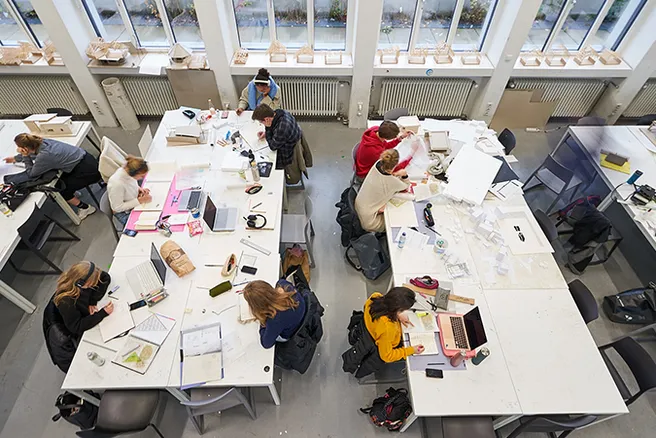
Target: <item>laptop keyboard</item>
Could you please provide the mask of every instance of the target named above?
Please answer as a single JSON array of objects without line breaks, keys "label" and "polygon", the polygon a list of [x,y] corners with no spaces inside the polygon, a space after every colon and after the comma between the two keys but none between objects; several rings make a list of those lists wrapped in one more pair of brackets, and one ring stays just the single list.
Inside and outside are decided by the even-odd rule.
[{"label": "laptop keyboard", "polygon": [[193,208],[198,208],[200,203],[200,198],[201,192],[199,191],[191,191],[190,194],[189,199],[187,203],[187,209],[191,210]]},{"label": "laptop keyboard", "polygon": [[458,349],[468,349],[468,344],[465,330],[462,318],[456,317],[450,317],[455,342]]},{"label": "laptop keyboard", "polygon": [[147,294],[160,289],[161,287],[161,281],[154,269],[150,263],[142,263],[136,267],[136,275],[139,282],[143,288],[143,293]]}]

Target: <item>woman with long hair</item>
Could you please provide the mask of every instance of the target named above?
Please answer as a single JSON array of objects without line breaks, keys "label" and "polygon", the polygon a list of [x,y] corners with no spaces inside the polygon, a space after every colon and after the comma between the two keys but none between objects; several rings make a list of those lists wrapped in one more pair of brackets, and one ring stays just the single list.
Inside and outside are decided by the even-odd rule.
[{"label": "woman with long hair", "polygon": [[253,79],[248,83],[247,87],[243,89],[236,111],[237,115],[241,115],[243,111],[248,110],[252,111],[261,104],[265,104],[275,110],[281,108],[281,94],[279,88],[266,68],[261,68]]},{"label": "woman with long hair", "polygon": [[258,280],[248,283],[244,289],[243,293],[253,315],[260,324],[260,333],[261,343],[264,348],[272,348],[276,342],[285,342],[291,338],[303,321],[306,307],[305,300],[292,284],[285,280],[278,281],[275,288],[265,281]]},{"label": "woman with long hair", "polygon": [[126,163],[115,172],[109,179],[107,185],[107,191],[110,205],[115,217],[121,224],[125,225],[132,210],[141,204],[147,204],[153,200],[148,189],[143,189],[139,186],[137,181],[143,179],[149,170],[147,162],[141,158],[128,155],[126,159]]},{"label": "woman with long hair", "polygon": [[415,302],[415,293],[407,287],[394,287],[385,295],[378,293],[373,293],[364,305],[364,316],[365,326],[377,345],[380,357],[384,362],[393,362],[405,359],[408,355],[419,354],[425,350],[422,345],[403,347],[402,342],[402,325],[406,327],[413,325],[403,313],[411,308]]},{"label": "woman with long hair", "polygon": [[93,262],[83,261],[72,266],[59,276],[54,302],[62,317],[66,327],[74,336],[81,337],[84,331],[96,326],[103,319],[113,312],[113,305],[111,301],[101,309],[96,306],[103,297],[111,281],[110,275],[96,267]]}]

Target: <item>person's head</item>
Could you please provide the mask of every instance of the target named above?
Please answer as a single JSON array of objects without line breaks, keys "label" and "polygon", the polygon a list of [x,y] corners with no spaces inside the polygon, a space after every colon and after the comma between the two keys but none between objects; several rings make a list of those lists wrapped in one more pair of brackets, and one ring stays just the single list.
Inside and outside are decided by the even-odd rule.
[{"label": "person's head", "polygon": [[383,316],[387,317],[392,321],[398,321],[398,315],[403,312],[410,309],[415,303],[415,293],[411,289],[404,287],[394,287],[385,295],[381,297],[372,299],[372,302],[370,306],[370,314],[373,320],[375,320]]},{"label": "person's head", "polygon": [[17,135],[14,139],[15,144],[17,145],[18,151],[20,154],[25,156],[38,153],[39,149],[41,146],[43,138],[37,135],[26,133],[22,133]]},{"label": "person's head", "polygon": [[382,170],[386,173],[391,174],[394,170],[394,168],[398,165],[399,161],[399,152],[395,149],[388,149],[383,152],[380,157],[381,164]]},{"label": "person's head", "polygon": [[124,168],[128,175],[137,180],[143,179],[148,172],[149,168],[147,162],[141,158],[135,157],[128,154]]},{"label": "person's head", "polygon": [[75,264],[59,276],[54,300],[55,305],[59,305],[62,300],[66,298],[71,298],[75,301],[79,298],[81,289],[93,288],[97,286],[100,280],[101,270],[95,266],[94,262],[83,261]]},{"label": "person's head", "polygon": [[298,306],[298,302],[293,298],[294,292],[285,292],[281,287],[275,288],[265,281],[258,280],[250,282],[246,285],[243,292],[244,298],[247,302],[253,315],[263,327],[268,319],[275,317],[277,311],[284,311]]},{"label": "person's head", "polygon": [[263,123],[266,127],[270,127],[272,123],[275,113],[272,108],[265,104],[259,104],[255,109],[252,115],[252,119]]},{"label": "person's head", "polygon": [[378,129],[378,135],[381,139],[389,141],[395,139],[400,134],[400,130],[397,124],[392,121],[383,121]]},{"label": "person's head", "polygon": [[270,74],[267,69],[261,68],[253,80],[253,82],[256,88],[260,93],[265,94],[269,92],[271,83],[270,80]]}]

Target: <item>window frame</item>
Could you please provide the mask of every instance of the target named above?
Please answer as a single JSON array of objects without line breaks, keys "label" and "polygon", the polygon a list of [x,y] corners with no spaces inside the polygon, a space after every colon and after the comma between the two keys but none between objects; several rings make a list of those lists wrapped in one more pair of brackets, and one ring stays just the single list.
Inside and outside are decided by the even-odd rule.
[{"label": "window frame", "polygon": [[[28,41],[36,47],[41,49],[43,46],[39,41],[34,32],[29,24],[25,22],[22,15],[13,0],[0,0],[7,11],[15,21],[17,25],[21,28],[28,40]],[[11,47],[16,47],[19,45],[8,45],[0,41],[0,46]]]}]

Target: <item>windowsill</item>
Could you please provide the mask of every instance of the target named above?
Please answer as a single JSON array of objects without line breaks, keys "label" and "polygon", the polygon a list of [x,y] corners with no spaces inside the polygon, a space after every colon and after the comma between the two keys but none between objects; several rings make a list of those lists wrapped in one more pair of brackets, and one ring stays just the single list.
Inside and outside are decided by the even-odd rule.
[{"label": "windowsill", "polygon": [[314,57],[314,61],[312,64],[298,63],[294,54],[287,53],[287,62],[270,62],[268,54],[264,52],[249,52],[246,64],[237,64],[231,62],[230,70],[233,75],[255,75],[260,68],[266,68],[274,76],[294,76],[298,75],[311,76],[317,76],[338,75],[351,76],[353,72],[353,66],[351,54],[343,53],[341,65],[325,65],[324,52],[315,52]]},{"label": "windowsill", "polygon": [[50,66],[43,57],[34,64],[8,65],[0,65],[0,74],[69,74],[68,70],[65,65]]},{"label": "windowsill", "polygon": [[492,75],[494,67],[487,56],[481,54],[481,60],[479,65],[464,65],[460,54],[456,53],[452,62],[441,64],[436,63],[432,55],[426,57],[426,64],[412,64],[408,63],[408,57],[405,53],[400,55],[397,64],[381,64],[379,56],[376,56],[374,67],[374,76],[396,76],[429,77],[464,76],[479,77],[488,77]]},{"label": "windowsill", "polygon": [[91,60],[88,64],[88,68],[93,74],[112,75],[139,75],[141,66],[146,65],[155,67],[160,65],[159,76],[167,74],[164,69],[169,65],[169,60],[168,53],[161,53],[155,52],[142,55],[130,55],[124,64],[117,66],[110,66],[102,65],[98,60]]},{"label": "windowsill", "polygon": [[607,65],[597,61],[592,65],[581,66],[575,62],[572,56],[567,61],[566,65],[562,67],[549,66],[544,60],[540,66],[524,66],[518,57],[512,73],[512,77],[547,77],[556,76],[572,78],[615,78],[628,77],[633,69],[624,61],[616,65]]}]

